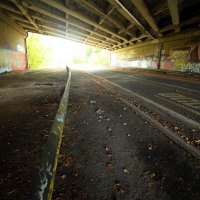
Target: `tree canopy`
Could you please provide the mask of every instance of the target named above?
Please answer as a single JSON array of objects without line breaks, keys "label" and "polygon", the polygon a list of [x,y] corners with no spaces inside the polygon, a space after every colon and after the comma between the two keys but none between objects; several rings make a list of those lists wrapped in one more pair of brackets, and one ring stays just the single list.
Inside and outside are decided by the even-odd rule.
[{"label": "tree canopy", "polygon": [[27,37],[27,42],[28,60],[29,68],[34,69],[38,69],[45,66],[48,66],[49,62],[49,59],[52,49],[51,47],[46,45],[42,43],[39,35],[29,35],[28,39]]}]

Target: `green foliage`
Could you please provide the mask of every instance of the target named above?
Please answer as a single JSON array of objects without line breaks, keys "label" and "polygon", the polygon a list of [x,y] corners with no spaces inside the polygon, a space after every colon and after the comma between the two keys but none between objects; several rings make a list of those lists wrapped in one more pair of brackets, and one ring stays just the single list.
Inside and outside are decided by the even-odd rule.
[{"label": "green foliage", "polygon": [[98,48],[94,48],[90,47],[88,48],[92,48],[92,53],[90,57],[88,57],[88,62],[92,64],[105,65],[109,65],[109,62],[110,56],[108,51]]},{"label": "green foliage", "polygon": [[86,48],[86,57],[88,58],[92,56],[94,54],[99,54],[102,50],[102,49],[88,46]]},{"label": "green foliage", "polygon": [[88,46],[87,46],[85,51],[86,53],[86,57],[88,58],[92,55],[93,51],[93,48]]},{"label": "green foliage", "polygon": [[109,62],[110,56],[108,51],[102,49],[89,46],[87,46],[85,50],[85,54],[75,54],[72,59],[72,62],[75,64],[79,64],[88,63],[98,65],[104,65],[108,66],[109,64]]},{"label": "green foliage", "polygon": [[73,55],[71,59],[72,63],[77,64],[81,64],[86,62],[86,59],[84,55],[76,54],[74,55]]},{"label": "green foliage", "polygon": [[29,35],[27,39],[27,44],[28,58],[29,68],[34,69],[38,69],[45,66],[48,66],[49,61],[50,53],[52,50],[51,48],[43,44],[40,39],[40,37],[41,36],[33,34],[35,35]]}]

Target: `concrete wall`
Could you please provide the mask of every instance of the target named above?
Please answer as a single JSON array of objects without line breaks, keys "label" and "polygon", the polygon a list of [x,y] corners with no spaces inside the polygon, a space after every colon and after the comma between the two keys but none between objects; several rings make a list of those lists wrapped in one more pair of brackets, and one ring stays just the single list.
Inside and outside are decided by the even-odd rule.
[{"label": "concrete wall", "polygon": [[136,68],[147,68],[156,69],[160,68],[160,69],[181,71],[196,72],[200,73],[200,31],[193,31],[195,32],[181,34],[165,38],[147,42],[122,49],[112,52],[111,53],[111,67]]},{"label": "concrete wall", "polygon": [[16,24],[11,24],[14,26],[12,26],[4,20],[3,21],[0,17],[0,25],[1,29],[0,34],[0,73],[7,71],[18,70],[22,70],[27,68],[26,48],[25,39],[26,35],[22,30],[18,31],[17,26]]}]

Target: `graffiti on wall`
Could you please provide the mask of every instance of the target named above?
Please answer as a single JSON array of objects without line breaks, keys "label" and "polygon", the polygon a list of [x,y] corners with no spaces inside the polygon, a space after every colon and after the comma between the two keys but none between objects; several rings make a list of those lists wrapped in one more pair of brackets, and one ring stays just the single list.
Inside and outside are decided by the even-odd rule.
[{"label": "graffiti on wall", "polygon": [[160,62],[161,66],[161,69],[168,70],[172,70],[172,62],[171,55],[165,55],[165,54],[161,56],[161,64]]},{"label": "graffiti on wall", "polygon": [[161,68],[167,70],[188,71],[186,72],[195,72],[199,73],[200,71],[200,46],[198,43],[197,45],[193,45],[182,48],[171,49],[170,54],[171,55],[162,55],[161,60]]},{"label": "graffiti on wall", "polygon": [[11,71],[10,67],[9,58],[9,52],[5,49],[0,49],[0,73],[7,71]]},{"label": "graffiti on wall", "polygon": [[113,54],[111,57],[111,66],[115,67],[119,66],[117,67],[130,68],[142,68],[157,69],[158,63],[158,58],[155,56],[142,57],[136,58],[126,59],[122,58],[124,59],[119,59],[119,58],[114,56]]},{"label": "graffiti on wall", "polygon": [[[161,69],[168,70],[184,71],[191,72],[195,72],[199,73],[200,71],[200,45],[199,44],[195,45],[192,45],[184,47],[171,49],[169,54],[166,54],[165,48],[161,50],[161,54],[160,63]],[[159,56],[151,55],[153,56],[138,57],[134,57],[133,51],[130,51],[129,53],[117,56],[118,55],[111,55],[111,66],[113,67],[134,68],[142,68],[157,69],[159,64]]]},{"label": "graffiti on wall", "polygon": [[27,68],[26,55],[26,54],[21,52],[8,50],[6,49],[0,49],[0,73],[7,71],[18,70],[23,70]]},{"label": "graffiti on wall", "polygon": [[19,52],[23,52],[24,54],[25,50],[23,46],[18,44],[17,47],[17,51]]},{"label": "graffiti on wall", "polygon": [[172,50],[171,54],[172,60],[172,66],[173,70],[177,70],[177,71],[181,70],[186,63],[187,61],[187,59],[190,53],[190,48],[182,48],[178,49]]},{"label": "graffiti on wall", "polygon": [[14,70],[21,70],[26,69],[27,66],[26,61],[26,54],[20,52],[12,51],[10,52],[10,56],[11,54],[10,59],[11,69]]}]

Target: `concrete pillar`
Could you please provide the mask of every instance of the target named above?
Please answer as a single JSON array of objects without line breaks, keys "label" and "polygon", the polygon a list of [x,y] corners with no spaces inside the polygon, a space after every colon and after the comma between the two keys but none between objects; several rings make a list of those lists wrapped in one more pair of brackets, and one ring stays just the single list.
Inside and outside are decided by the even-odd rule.
[{"label": "concrete pillar", "polygon": [[27,35],[27,33],[20,28],[18,29],[17,25],[10,21],[6,21],[8,20],[4,18],[2,19],[1,17],[0,21],[0,25],[1,29],[0,34],[0,73],[6,72],[7,71],[18,70],[22,70],[27,69],[27,61],[26,46],[25,39]]}]

